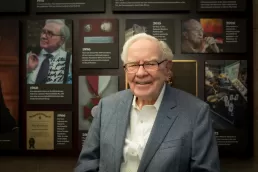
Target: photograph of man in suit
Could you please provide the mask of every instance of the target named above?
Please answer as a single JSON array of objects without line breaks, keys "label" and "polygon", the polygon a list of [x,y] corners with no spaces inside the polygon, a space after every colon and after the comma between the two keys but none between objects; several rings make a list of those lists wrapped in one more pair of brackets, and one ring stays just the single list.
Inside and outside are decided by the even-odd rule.
[{"label": "photograph of man in suit", "polygon": [[35,48],[28,48],[27,59],[27,84],[71,84],[72,78],[72,56],[70,52],[66,52],[63,47],[66,42],[70,39],[70,31],[69,27],[65,24],[63,20],[57,19],[50,19],[45,21],[45,25],[40,33],[40,46]]},{"label": "photograph of man in suit", "polygon": [[1,82],[0,80],[0,134],[5,133],[11,132],[17,129],[17,126],[16,121],[10,112],[8,108],[5,103],[2,91]]},{"label": "photograph of man in suit", "polygon": [[75,172],[175,172],[220,172],[220,167],[218,149],[209,112],[209,105],[196,97],[190,94],[167,85],[166,83],[171,74],[173,54],[171,50],[165,42],[159,40],[152,36],[145,33],[140,33],[129,38],[123,46],[123,51],[121,55],[130,88],[116,93],[101,99],[95,111],[94,118],[80,154],[75,168]]}]

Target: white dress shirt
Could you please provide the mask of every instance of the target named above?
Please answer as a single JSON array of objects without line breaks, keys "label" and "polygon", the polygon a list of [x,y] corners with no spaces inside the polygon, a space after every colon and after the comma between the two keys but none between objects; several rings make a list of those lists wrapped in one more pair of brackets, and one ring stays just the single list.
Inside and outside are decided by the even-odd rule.
[{"label": "white dress shirt", "polygon": [[123,162],[121,163],[120,172],[137,172],[143,152],[145,148],[148,139],[159,109],[162,100],[164,95],[165,87],[165,83],[159,95],[159,96],[154,105],[144,105],[140,111],[139,107],[136,103],[136,99],[135,95],[132,104],[130,119],[130,124],[128,127],[126,135],[124,148],[123,151]]},{"label": "white dress shirt", "polygon": [[[64,76],[65,64],[67,52],[65,51],[61,48],[60,48],[52,53],[50,53],[54,56],[49,59],[50,61],[49,66],[50,72],[48,78],[48,82],[47,80],[46,84],[62,84],[63,82]],[[46,57],[43,55],[48,54],[44,49],[42,49],[38,57],[39,62],[38,66],[32,71],[33,72],[27,73],[27,84],[35,84],[38,73],[43,61],[44,61]],[[72,54],[70,58],[69,73],[71,73],[72,67]],[[28,62],[28,58],[31,52],[27,54],[27,60]]]}]

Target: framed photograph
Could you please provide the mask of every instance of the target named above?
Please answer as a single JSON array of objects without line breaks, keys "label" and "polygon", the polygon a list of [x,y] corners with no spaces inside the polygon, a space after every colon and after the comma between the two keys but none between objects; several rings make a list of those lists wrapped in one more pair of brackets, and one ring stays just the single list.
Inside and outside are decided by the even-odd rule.
[{"label": "framed photograph", "polygon": [[248,99],[247,95],[248,91],[247,78],[247,60],[210,60],[205,62],[205,100],[210,106],[210,111],[213,123],[213,126],[217,133],[217,141],[219,146],[228,147],[238,147],[241,149],[245,147],[247,138],[248,136],[247,132],[248,114]]},{"label": "framed photograph", "polygon": [[100,75],[102,76],[95,75],[92,75],[88,76],[79,76],[78,80],[79,90],[78,89],[79,93],[78,92],[79,97],[78,112],[79,112],[78,116],[79,138],[79,149],[81,149],[86,137],[87,137],[88,131],[91,125],[92,121],[94,117],[92,110],[95,106],[97,106],[101,98],[112,94],[118,91],[118,76],[108,76]]},{"label": "framed photograph", "polygon": [[71,104],[72,102],[72,31],[72,21],[63,19],[47,19],[45,20],[31,20],[27,21],[26,26],[26,40],[24,40],[27,48],[25,57],[26,63],[27,89],[27,104]]},{"label": "framed photograph", "polygon": [[246,53],[246,21],[242,19],[232,19],[210,18],[202,18],[196,19],[190,18],[192,19],[183,20],[181,30],[181,50],[183,54],[208,53]]}]

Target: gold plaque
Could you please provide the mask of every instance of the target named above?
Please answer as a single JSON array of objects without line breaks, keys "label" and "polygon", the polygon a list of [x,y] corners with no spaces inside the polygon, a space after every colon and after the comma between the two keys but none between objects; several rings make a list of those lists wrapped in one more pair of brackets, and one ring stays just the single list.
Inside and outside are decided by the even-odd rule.
[{"label": "gold plaque", "polygon": [[54,112],[52,111],[27,111],[27,149],[30,150],[54,150]]}]

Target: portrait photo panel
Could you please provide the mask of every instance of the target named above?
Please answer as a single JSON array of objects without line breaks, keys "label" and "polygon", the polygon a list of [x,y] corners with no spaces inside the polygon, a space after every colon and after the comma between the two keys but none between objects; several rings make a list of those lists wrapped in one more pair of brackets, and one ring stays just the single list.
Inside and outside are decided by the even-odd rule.
[{"label": "portrait photo panel", "polygon": [[19,81],[20,83],[19,74],[19,25],[18,21],[1,20],[0,34],[0,150],[15,150],[19,149],[19,138],[20,128],[19,121],[21,117],[19,110]]},{"label": "portrait photo panel", "polygon": [[84,141],[87,136],[88,131],[91,125],[94,115],[93,113],[97,110],[93,107],[97,106],[101,98],[108,96],[114,93],[118,92],[118,76],[104,76],[92,75],[90,76],[79,76],[78,80],[79,92],[79,102],[78,109],[79,115],[78,113],[79,141],[79,149],[81,149]]},{"label": "portrait photo panel", "polygon": [[27,88],[27,104],[72,104],[72,33],[72,21],[63,19],[47,19],[45,20],[28,20],[26,24],[26,40],[23,41],[26,43],[26,52],[25,56],[26,64]]},{"label": "portrait photo panel", "polygon": [[246,53],[246,21],[242,19],[223,19],[207,18],[195,19],[191,19],[183,20],[181,30],[181,49],[183,54],[206,53]]},{"label": "portrait photo panel", "polygon": [[210,112],[212,119],[214,128],[217,132],[216,137],[217,135],[218,145],[225,146],[239,146],[245,142],[247,136],[244,132],[247,127],[248,103],[248,99],[247,94],[248,90],[247,79],[247,60],[210,60],[205,62],[205,100],[210,106]]}]

